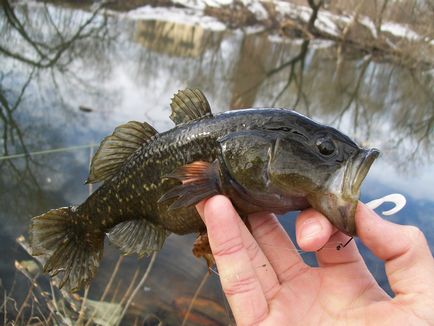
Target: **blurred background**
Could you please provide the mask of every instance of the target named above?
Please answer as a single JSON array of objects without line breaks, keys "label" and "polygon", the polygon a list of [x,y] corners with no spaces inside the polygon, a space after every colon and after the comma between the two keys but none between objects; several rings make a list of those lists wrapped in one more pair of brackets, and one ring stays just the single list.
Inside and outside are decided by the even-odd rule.
[{"label": "blurred background", "polygon": [[[399,223],[416,225],[424,231],[432,250],[434,246],[434,147],[434,4],[430,0],[301,1],[216,0],[90,1],[1,1],[0,16],[0,324],[91,325],[225,325],[234,323],[222,293],[217,272],[208,273],[205,262],[194,257],[191,252],[194,235],[169,237],[161,251],[155,256],[142,259],[119,256],[119,251],[106,243],[102,264],[90,288],[73,295],[61,290],[42,273],[40,264],[26,252],[27,229],[30,218],[53,208],[81,203],[94,189],[84,185],[90,160],[102,138],[110,134],[116,126],[131,120],[147,121],[159,131],[171,129],[169,100],[178,89],[199,87],[206,94],[214,112],[251,107],[282,107],[294,109],[322,123],[336,127],[364,146],[380,148],[382,155],[374,164],[363,185],[361,200],[365,202],[395,192],[404,194],[408,200],[405,208],[387,219]],[[382,287],[391,294],[384,272],[384,264],[373,256],[357,241],[371,270]],[[294,235],[294,212],[280,218],[288,233]],[[308,264],[316,265],[313,255],[302,253]]]}]

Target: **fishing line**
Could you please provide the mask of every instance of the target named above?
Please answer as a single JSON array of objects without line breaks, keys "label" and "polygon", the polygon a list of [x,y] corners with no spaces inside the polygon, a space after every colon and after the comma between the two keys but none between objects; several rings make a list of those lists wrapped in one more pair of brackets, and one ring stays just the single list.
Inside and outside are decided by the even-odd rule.
[{"label": "fishing line", "polygon": [[26,157],[40,155],[70,151],[72,151],[82,149],[91,148],[99,146],[100,145],[94,144],[87,144],[85,145],[79,145],[75,146],[58,148],[54,149],[45,150],[30,152],[26,153],[14,154],[3,156],[0,157],[0,161],[4,160],[21,158]]}]

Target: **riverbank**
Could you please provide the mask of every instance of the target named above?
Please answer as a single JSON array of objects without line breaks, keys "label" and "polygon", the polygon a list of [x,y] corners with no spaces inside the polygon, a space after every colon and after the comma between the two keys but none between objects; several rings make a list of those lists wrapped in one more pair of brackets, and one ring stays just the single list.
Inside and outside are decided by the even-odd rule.
[{"label": "riverbank", "polygon": [[[282,38],[322,39],[335,41],[338,45],[337,50],[338,59],[349,48],[355,49],[365,54],[369,54],[377,61],[389,61],[411,68],[430,70],[434,68],[434,27],[429,23],[434,16],[434,8],[423,10],[420,4],[406,15],[402,11],[410,11],[406,9],[410,1],[390,4],[386,0],[378,11],[374,10],[365,4],[371,1],[360,2],[351,8],[350,1],[341,7],[337,6],[325,5],[323,1],[299,1],[233,0],[158,0],[147,2],[137,0],[122,2],[114,1],[106,4],[111,10],[120,11],[131,15],[138,19],[148,19],[153,16],[150,12],[151,8],[165,9],[159,12],[159,17],[169,20],[183,14],[187,17],[202,17],[204,22],[209,22],[211,17],[218,23],[207,27],[234,29],[238,29],[249,32],[266,32]],[[410,15],[418,14],[417,10],[422,12],[415,21]],[[192,24],[201,23],[196,20],[191,20]]]}]

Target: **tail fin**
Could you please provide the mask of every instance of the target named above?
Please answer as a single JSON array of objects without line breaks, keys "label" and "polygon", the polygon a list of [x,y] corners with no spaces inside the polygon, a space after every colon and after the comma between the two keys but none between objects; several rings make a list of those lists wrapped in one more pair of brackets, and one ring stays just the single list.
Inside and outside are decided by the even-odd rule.
[{"label": "tail fin", "polygon": [[34,217],[31,222],[30,231],[30,243],[32,251],[32,255],[46,255],[48,259],[44,267],[44,272],[48,272],[51,277],[61,272],[63,273],[60,283],[60,288],[64,286],[71,291],[76,291],[88,284],[95,274],[102,256],[104,239],[104,233],[100,230],[95,230],[91,228],[86,228],[84,220],[76,211],[76,207],[65,207],[57,209],[51,210],[44,214]]}]

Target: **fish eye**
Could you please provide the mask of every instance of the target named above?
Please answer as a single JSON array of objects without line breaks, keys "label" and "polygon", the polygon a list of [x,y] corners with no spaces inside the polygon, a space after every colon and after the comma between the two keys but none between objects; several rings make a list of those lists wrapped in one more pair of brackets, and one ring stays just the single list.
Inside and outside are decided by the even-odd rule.
[{"label": "fish eye", "polygon": [[320,138],[316,140],[316,145],[319,151],[322,155],[328,156],[334,153],[336,148],[335,144],[334,143],[331,139],[327,138]]}]

